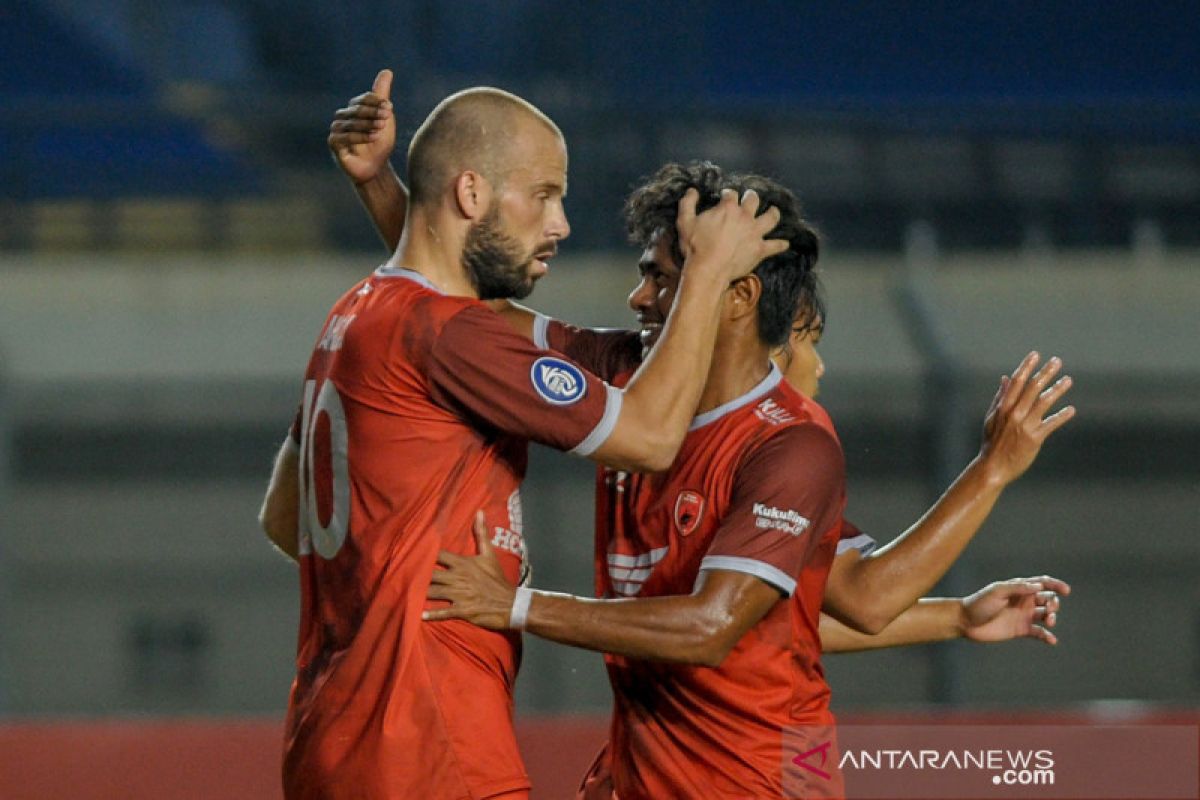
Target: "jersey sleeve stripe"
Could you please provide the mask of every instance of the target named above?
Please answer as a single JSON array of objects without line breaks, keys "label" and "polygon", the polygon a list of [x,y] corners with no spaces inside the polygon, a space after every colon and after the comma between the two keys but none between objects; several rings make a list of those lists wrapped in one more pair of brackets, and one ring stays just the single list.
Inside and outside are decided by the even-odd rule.
[{"label": "jersey sleeve stripe", "polygon": [[858,550],[861,556],[866,556],[873,552],[877,546],[876,541],[864,532],[852,537],[839,540],[837,544],[836,555],[839,556],[851,550]]},{"label": "jersey sleeve stripe", "polygon": [[794,578],[776,567],[761,561],[749,558],[730,556],[707,556],[701,561],[700,571],[718,569],[738,572],[752,575],[775,587],[789,597],[794,593],[797,583]]},{"label": "jersey sleeve stripe", "polygon": [[551,320],[547,315],[540,313],[536,313],[533,325],[532,337],[535,346],[541,349],[551,349],[548,340],[548,327]]},{"label": "jersey sleeve stripe", "polygon": [[589,434],[574,448],[570,452],[575,455],[586,457],[590,455],[606,441],[615,428],[623,401],[623,393],[618,389],[608,384],[604,384],[607,396],[605,410],[600,420]]}]

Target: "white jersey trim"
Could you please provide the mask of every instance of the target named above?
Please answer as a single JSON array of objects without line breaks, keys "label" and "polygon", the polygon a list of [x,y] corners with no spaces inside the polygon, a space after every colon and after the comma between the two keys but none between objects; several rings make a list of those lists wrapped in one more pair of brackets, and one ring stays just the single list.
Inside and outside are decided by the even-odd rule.
[{"label": "white jersey trim", "polygon": [[738,572],[755,576],[784,593],[786,597],[791,597],[795,590],[797,583],[794,578],[775,566],[750,558],[730,556],[706,556],[702,561],[700,567],[701,571],[718,569]]},{"label": "white jersey trim", "polygon": [[551,320],[547,315],[540,313],[536,313],[534,319],[532,335],[533,341],[536,347],[545,350],[551,349],[548,340],[548,327]]},{"label": "white jersey trim", "polygon": [[836,555],[839,556],[851,550],[858,550],[861,556],[866,556],[872,553],[876,549],[877,545],[876,541],[864,532],[852,537],[839,540],[837,544]]},{"label": "white jersey trim", "polygon": [[605,382],[606,396],[606,403],[604,412],[596,427],[569,453],[585,457],[589,456],[605,442],[615,429],[623,401],[623,392]]},{"label": "white jersey trim", "polygon": [[728,414],[757,400],[776,388],[782,379],[782,373],[774,362],[768,362],[770,366],[770,371],[764,379],[747,393],[716,408],[694,417],[688,429],[692,431],[711,423]]},{"label": "white jersey trim", "polygon": [[374,274],[379,277],[398,277],[407,279],[415,282],[424,287],[441,294],[445,294],[442,290],[432,283],[427,277],[416,271],[408,268],[399,268],[383,265],[376,269]]}]

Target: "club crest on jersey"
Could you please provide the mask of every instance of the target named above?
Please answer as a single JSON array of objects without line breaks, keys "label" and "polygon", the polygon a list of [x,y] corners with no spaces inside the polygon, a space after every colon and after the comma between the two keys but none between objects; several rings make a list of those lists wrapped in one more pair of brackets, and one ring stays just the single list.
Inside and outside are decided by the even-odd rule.
[{"label": "club crest on jersey", "polygon": [[561,359],[550,357],[541,357],[534,362],[531,369],[531,381],[538,394],[549,403],[556,405],[570,405],[582,399],[586,395],[587,384],[581,371],[572,364]]},{"label": "club crest on jersey", "polygon": [[674,509],[674,521],[676,528],[682,536],[688,536],[697,529],[702,519],[705,508],[705,499],[696,492],[689,490],[684,490],[677,497]]}]

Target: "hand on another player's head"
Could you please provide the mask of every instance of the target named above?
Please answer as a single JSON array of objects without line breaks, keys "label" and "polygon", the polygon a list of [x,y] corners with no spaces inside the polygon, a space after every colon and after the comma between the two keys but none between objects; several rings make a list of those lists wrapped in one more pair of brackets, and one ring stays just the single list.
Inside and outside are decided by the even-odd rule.
[{"label": "hand on another player's head", "polygon": [[1032,638],[1050,645],[1057,645],[1057,637],[1049,630],[1057,624],[1062,598],[1070,593],[1071,588],[1065,581],[1046,575],[1042,576],[996,582],[963,599],[963,631],[965,637],[977,642],[997,642],[1020,638]]},{"label": "hand on another player's head", "polygon": [[479,552],[478,556],[466,556],[444,551],[439,552],[437,563],[443,569],[434,569],[426,599],[450,602],[449,607],[424,611],[423,619],[427,621],[462,619],[491,630],[503,630],[508,628],[515,592],[504,573],[490,540],[483,512],[477,511],[473,524],[473,532]]},{"label": "hand on another player's head", "polygon": [[788,249],[789,241],[765,238],[778,224],[780,217],[778,209],[772,207],[759,214],[759,195],[751,189],[740,196],[732,189],[722,190],[720,202],[697,215],[698,191],[690,188],[679,203],[676,225],[680,249],[690,268],[712,270],[723,282],[730,282],[753,271],[761,261]]},{"label": "hand on another player's head", "polygon": [[1003,483],[1011,482],[1025,472],[1036,458],[1044,441],[1074,416],[1076,408],[1068,405],[1053,413],[1049,412],[1071,387],[1072,379],[1068,375],[1054,380],[1063,367],[1059,357],[1052,357],[1035,372],[1040,356],[1035,352],[1030,352],[1010,376],[1004,376],[985,418],[983,443],[980,452],[981,459],[991,476]]},{"label": "hand on another player's head", "polygon": [[330,126],[328,144],[337,164],[356,183],[365,183],[376,177],[387,162],[396,142],[396,125],[390,98],[392,72],[386,69],[379,72],[371,90],[352,99],[347,107],[338,109]]}]

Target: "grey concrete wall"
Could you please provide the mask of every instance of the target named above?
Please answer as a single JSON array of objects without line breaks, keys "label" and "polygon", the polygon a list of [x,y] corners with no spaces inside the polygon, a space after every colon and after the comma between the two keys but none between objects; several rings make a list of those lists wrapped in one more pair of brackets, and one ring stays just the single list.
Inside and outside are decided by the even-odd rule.
[{"label": "grey concrete wall", "polygon": [[[332,258],[237,260],[179,257],[160,261],[13,259],[0,261],[0,351],[13,398],[16,461],[0,524],[0,676],[9,713],[272,712],[285,704],[297,621],[295,570],[264,544],[253,521],[273,450],[291,417],[299,375],[331,299],[374,265]],[[931,298],[969,372],[968,403],[982,415],[995,378],[1032,346],[1063,355],[1078,380],[1079,417],[1023,482],[1012,489],[967,554],[967,569],[978,582],[1040,572],[1058,573],[1075,584],[1055,651],[1028,643],[964,649],[966,699],[977,704],[1022,705],[1127,698],[1194,704],[1200,700],[1200,454],[1191,449],[1200,428],[1200,273],[1191,254],[1177,254],[1149,267],[1119,253],[1066,255],[1053,265],[1014,256],[949,260],[925,277]],[[823,397],[842,430],[851,471],[850,517],[883,540],[900,531],[928,504],[929,488],[916,470],[922,369],[889,296],[901,265],[832,253],[826,267],[831,319],[822,351],[829,365]],[[583,593],[591,590],[591,472],[587,464],[536,450],[525,495],[537,586]],[[559,260],[535,297],[538,306],[588,324],[621,324],[631,318],[621,303],[634,274],[632,256]],[[517,695],[528,710],[603,709],[608,695],[598,657],[530,640]],[[831,658],[829,671],[842,707],[913,704],[929,697],[929,652],[918,650]]]}]

